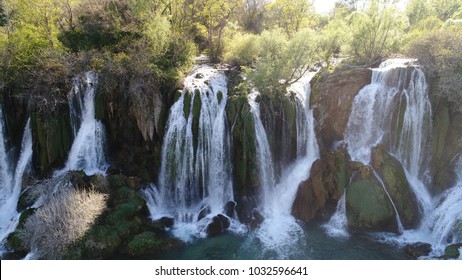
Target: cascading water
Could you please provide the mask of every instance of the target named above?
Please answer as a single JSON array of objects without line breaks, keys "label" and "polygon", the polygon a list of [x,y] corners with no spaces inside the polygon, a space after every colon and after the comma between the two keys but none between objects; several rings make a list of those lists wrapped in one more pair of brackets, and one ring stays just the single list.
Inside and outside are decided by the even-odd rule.
[{"label": "cascading water", "polygon": [[261,210],[265,219],[255,233],[257,237],[263,245],[265,251],[275,252],[277,258],[286,258],[297,252],[298,242],[303,242],[304,232],[291,214],[291,210],[299,184],[303,181],[308,179],[312,163],[319,157],[319,150],[315,136],[313,115],[307,103],[311,92],[310,82],[315,73],[309,73],[292,85],[288,90],[296,93],[296,99],[299,104],[296,107],[297,141],[301,141],[297,145],[298,160],[286,169],[277,185],[274,181],[274,171],[271,159],[270,148],[267,140],[267,136],[260,119],[259,105],[256,101],[257,92],[253,92],[249,97],[249,102],[251,106],[254,119],[257,144],[257,153],[259,164],[261,199]]},{"label": "cascading water", "polygon": [[[425,173],[427,172],[429,159],[428,150],[432,126],[432,114],[428,93],[428,86],[422,68],[412,65],[413,60],[388,60],[377,69],[373,69],[372,83],[361,90],[355,99],[345,134],[345,141],[348,145],[348,151],[353,160],[368,164],[371,159],[371,149],[380,143],[387,145],[389,152],[395,156],[403,165],[407,179],[423,210],[423,218],[420,226],[416,229],[402,231],[401,235],[397,236],[385,234],[381,235],[386,241],[396,243],[401,245],[416,242],[427,242],[433,245],[433,257],[443,253],[445,245],[462,241],[462,186],[462,180],[454,187],[433,200],[426,187]],[[462,170],[462,165],[457,165],[457,171]]]},{"label": "cascading water", "polygon": [[348,224],[346,208],[346,191],[350,186],[353,180],[356,176],[358,172],[354,172],[350,178],[349,182],[344,191],[340,199],[337,204],[336,211],[332,216],[328,222],[322,226],[326,231],[328,235],[333,237],[348,238],[350,235],[348,231]]},{"label": "cascading water", "polygon": [[[413,60],[405,59],[394,59],[385,61],[379,68],[373,70],[371,83],[362,89],[355,98],[351,114],[345,132],[345,142],[352,160],[368,164],[371,159],[371,149],[381,143],[389,145],[389,150],[402,163],[409,181],[423,209],[431,209],[431,197],[421,180],[422,175],[426,168],[424,162],[431,132],[431,108],[428,96],[428,88],[424,74],[420,67],[412,65]],[[396,123],[392,122],[395,115]]]},{"label": "cascading water", "polygon": [[436,207],[425,216],[421,227],[415,232],[411,232],[402,238],[406,242],[411,242],[416,240],[424,234],[430,235],[424,241],[433,244],[433,255],[436,256],[443,254],[445,246],[449,244],[458,243],[462,242],[462,156],[459,156],[459,160],[455,167],[458,177],[458,181],[456,185],[439,196],[435,200]]},{"label": "cascading water", "polygon": [[86,72],[83,85],[79,79],[74,80],[74,88],[69,94],[69,102],[72,128],[75,138],[69,154],[65,168],[57,173],[62,173],[69,170],[82,170],[88,175],[92,175],[96,173],[104,173],[107,167],[104,150],[105,132],[104,126],[100,121],[95,119],[95,93],[98,80],[96,74],[92,72]]},{"label": "cascading water", "polygon": [[[19,214],[16,209],[22,186],[23,176],[31,162],[32,156],[32,134],[30,126],[30,118],[25,126],[20,155],[14,171],[14,176],[1,181],[2,185],[0,185],[1,194],[0,207],[0,255],[3,255],[5,247],[5,242],[8,235],[15,230],[19,219]],[[1,160],[7,159],[4,157],[5,149],[4,142],[3,119],[0,119],[0,134],[1,132],[0,141],[0,152]],[[3,164],[7,165],[9,161],[5,161]],[[4,175],[2,171],[2,176]],[[8,184],[3,184],[5,182]]]},{"label": "cascading water", "polygon": [[[227,85],[227,79],[223,72],[210,66],[204,65],[196,68],[185,80],[184,89],[179,99],[171,108],[162,150],[162,160],[159,181],[159,187],[153,186],[147,189],[145,193],[152,218],[156,219],[166,216],[173,216],[175,220],[174,234],[184,240],[189,240],[192,235],[201,237],[205,236],[205,228],[213,216],[224,212],[225,203],[234,200],[231,176],[230,141],[230,133],[226,123]],[[201,209],[208,209],[206,217],[198,221],[198,216]],[[232,225],[236,221],[232,219]]]}]

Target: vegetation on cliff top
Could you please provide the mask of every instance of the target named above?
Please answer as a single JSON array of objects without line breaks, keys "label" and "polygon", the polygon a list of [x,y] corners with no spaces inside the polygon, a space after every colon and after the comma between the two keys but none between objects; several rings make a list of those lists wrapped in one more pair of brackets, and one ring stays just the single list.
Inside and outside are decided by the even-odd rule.
[{"label": "vegetation on cliff top", "polygon": [[251,82],[262,92],[272,93],[282,84],[292,83],[313,66],[322,63],[329,67],[334,57],[342,57],[363,65],[373,65],[389,55],[405,52],[420,59],[431,74],[440,79],[440,92],[452,101],[460,101],[454,89],[459,87],[457,76],[461,74],[460,48],[462,35],[462,0],[411,0],[405,9],[397,9],[396,1],[374,0],[339,0],[329,15],[316,14],[312,1],[306,0],[231,0],[141,0],[103,0],[99,1],[81,0],[1,0],[0,5],[0,88],[6,88],[36,98],[34,104],[49,109],[64,99],[70,75],[77,72],[91,69],[129,79],[139,77],[152,80],[150,84],[159,87],[166,84],[175,85],[191,65],[192,59],[199,52],[207,52],[212,62],[224,61],[245,68]]}]

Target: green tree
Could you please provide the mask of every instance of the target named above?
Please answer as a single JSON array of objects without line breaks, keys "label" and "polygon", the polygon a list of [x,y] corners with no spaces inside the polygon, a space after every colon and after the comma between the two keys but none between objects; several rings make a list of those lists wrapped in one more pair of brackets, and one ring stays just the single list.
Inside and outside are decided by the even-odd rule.
[{"label": "green tree", "polygon": [[251,32],[256,34],[260,34],[264,29],[264,23],[266,19],[267,9],[267,0],[245,0],[240,10],[241,14],[239,18],[239,22],[245,31]]},{"label": "green tree", "polygon": [[270,25],[276,27],[282,28],[290,38],[293,34],[297,32],[302,28],[308,25],[310,6],[310,2],[307,0],[276,0],[268,6],[268,10],[270,14]]},{"label": "green tree", "polygon": [[322,29],[320,37],[320,48],[318,48],[319,55],[322,59],[328,68],[335,54],[339,54],[344,46],[348,40],[349,30],[346,22],[340,17],[338,19],[337,17],[330,20],[328,24]]},{"label": "green tree", "polygon": [[406,8],[406,13],[409,19],[410,24],[413,25],[429,17],[434,14],[434,11],[429,1],[427,0],[411,0],[407,7]]},{"label": "green tree", "polygon": [[431,0],[431,5],[439,19],[443,21],[453,18],[453,17],[458,11],[462,6],[462,0]]},{"label": "green tree", "polygon": [[259,38],[257,35],[251,34],[245,34],[237,33],[232,37],[226,45],[226,51],[224,57],[224,61],[233,65],[242,66],[252,66],[254,62],[256,62],[261,52],[261,48],[259,42],[258,43]]},{"label": "green tree", "polygon": [[367,9],[363,12],[355,12],[352,16],[351,30],[353,34],[350,45],[351,49],[350,51],[357,61],[361,63],[372,63],[377,61],[394,51],[398,51],[400,46],[400,42],[406,24],[405,19],[393,5],[386,5],[387,1],[379,0],[372,0]]},{"label": "green tree", "polygon": [[420,63],[425,67],[427,75],[431,78],[436,81],[436,89],[435,94],[442,96],[453,103],[455,110],[462,111],[462,95],[461,91],[462,85],[462,28],[458,27],[451,27],[438,30],[425,34],[413,40],[407,48],[407,55],[418,58]]},{"label": "green tree", "polygon": [[249,79],[256,88],[263,94],[274,94],[282,92],[281,89],[299,80],[319,59],[318,47],[319,48],[317,37],[314,31],[310,29],[303,29],[296,33],[292,39],[288,40],[287,36],[281,28],[262,32],[259,42],[261,50],[260,59],[257,61],[253,70],[249,69],[247,73]]},{"label": "green tree", "polygon": [[223,43],[224,39],[224,31],[229,22],[233,21],[239,8],[242,7],[242,0],[185,0],[184,6],[187,14],[185,21],[194,28],[193,33],[205,37],[206,44],[209,55],[212,62],[219,62],[223,53],[224,47]]}]

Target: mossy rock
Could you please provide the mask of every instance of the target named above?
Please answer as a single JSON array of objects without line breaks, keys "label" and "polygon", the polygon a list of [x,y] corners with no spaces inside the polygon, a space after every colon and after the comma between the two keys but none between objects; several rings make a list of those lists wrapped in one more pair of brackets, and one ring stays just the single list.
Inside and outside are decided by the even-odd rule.
[{"label": "mossy rock", "polygon": [[112,190],[113,189],[117,189],[119,188],[128,186],[127,177],[119,174],[115,175],[113,175],[107,176],[107,179]]},{"label": "mossy rock", "polygon": [[189,117],[191,108],[191,101],[192,97],[190,93],[189,92],[185,92],[187,93],[184,93],[184,98],[183,105],[184,115],[186,119]]},{"label": "mossy rock", "polygon": [[200,93],[197,89],[196,91],[193,98],[192,115],[192,125],[193,141],[195,151],[197,148],[198,142],[199,124],[199,120],[202,106],[201,95]]},{"label": "mossy rock", "polygon": [[217,94],[218,105],[219,103],[220,105],[223,99],[223,93],[222,91],[218,91]]},{"label": "mossy rock", "polygon": [[419,223],[421,216],[421,210],[416,197],[406,177],[404,169],[398,160],[386,151],[384,146],[380,145],[372,150],[372,163],[374,168],[383,179],[384,184],[399,213],[401,221],[405,229],[415,228]]},{"label": "mossy rock", "polygon": [[107,216],[106,221],[107,223],[112,225],[116,225],[124,221],[131,219],[138,212],[143,208],[144,201],[140,198],[136,198],[122,204],[118,205],[114,211]]},{"label": "mossy rock", "polygon": [[158,251],[162,249],[162,242],[157,238],[155,233],[147,231],[137,235],[128,243],[127,248],[128,254],[132,256],[144,256],[153,254]]},{"label": "mossy rock", "polygon": [[447,259],[458,259],[460,256],[460,250],[462,247],[462,243],[457,243],[459,244],[454,244],[450,245],[445,248],[444,255],[440,258]]},{"label": "mossy rock", "polygon": [[115,254],[117,250],[121,243],[121,240],[116,231],[109,227],[103,226],[97,226],[92,229],[89,235],[85,239],[84,247],[87,255],[88,253],[88,257],[93,258],[108,257]]},{"label": "mossy rock", "polygon": [[69,114],[62,114],[54,118],[43,119],[35,113],[31,113],[31,125],[33,138],[36,139],[33,146],[34,154],[34,160],[39,167],[39,171],[40,175],[45,176],[55,168],[62,166],[67,158],[70,149],[72,144]]},{"label": "mossy rock", "polygon": [[347,190],[346,197],[346,208],[349,228],[355,230],[363,230],[382,231],[397,232],[397,225],[396,216],[392,205],[386,193],[378,180],[376,179],[371,170],[365,170],[370,167],[363,167],[360,173],[353,181],[351,185]]},{"label": "mossy rock", "polygon": [[17,252],[23,252],[27,251],[27,248],[24,247],[21,240],[20,233],[17,231],[16,231],[12,233],[7,237],[7,244],[9,248]]}]

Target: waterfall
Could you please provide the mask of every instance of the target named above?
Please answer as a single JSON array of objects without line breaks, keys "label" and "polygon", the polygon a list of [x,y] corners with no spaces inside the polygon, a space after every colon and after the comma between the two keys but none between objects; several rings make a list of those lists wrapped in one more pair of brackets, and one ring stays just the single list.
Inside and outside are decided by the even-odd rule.
[{"label": "waterfall", "polygon": [[[25,127],[21,147],[20,155],[14,171],[14,176],[2,181],[2,182],[8,182],[10,185],[0,185],[1,190],[0,213],[0,244],[1,248],[0,255],[4,253],[4,248],[6,239],[9,234],[14,231],[18,223],[19,218],[19,214],[16,209],[22,186],[23,177],[30,164],[32,157],[32,134],[30,126],[30,118]],[[3,119],[0,119],[0,140],[3,144],[0,144],[0,152],[1,160],[7,159],[4,156],[4,142]],[[1,164],[8,164],[7,160]]]},{"label": "waterfall", "polygon": [[326,231],[329,236],[335,237],[348,238],[349,236],[348,228],[348,224],[346,212],[346,189],[341,198],[338,202],[337,206],[336,211],[332,216],[328,222],[322,226]]},{"label": "waterfall", "polygon": [[297,251],[299,242],[303,242],[304,232],[290,212],[300,183],[308,179],[312,163],[319,157],[319,150],[315,136],[313,114],[307,103],[311,92],[310,82],[315,73],[309,73],[288,88],[288,92],[295,92],[297,104],[296,108],[297,140],[303,143],[297,143],[298,160],[284,170],[278,183],[274,182],[274,171],[271,159],[270,149],[264,128],[261,124],[259,107],[255,97],[259,94],[254,91],[249,97],[249,102],[251,106],[255,124],[255,130],[257,141],[257,153],[259,164],[261,199],[261,209],[265,219],[257,230],[256,235],[266,250],[276,253],[278,258],[286,258]]},{"label": "waterfall", "polygon": [[427,216],[424,226],[430,230],[433,243],[438,246],[454,243],[458,243],[462,242],[462,156],[459,156],[459,160],[455,167],[458,175],[458,183],[452,188],[443,193],[437,200],[439,203],[435,209],[429,214]]},{"label": "waterfall", "polygon": [[388,198],[394,210],[399,233],[403,233],[404,232],[404,228],[398,211],[394,202],[385,186],[385,185],[382,179],[379,175],[374,169],[373,172],[373,173],[375,177],[379,182],[384,191]]},{"label": "waterfall", "polygon": [[6,140],[5,135],[5,126],[3,116],[3,110],[0,104],[0,192],[1,190],[0,197],[0,202],[3,206],[4,201],[6,201],[8,195],[11,191],[12,181],[13,180],[9,157],[8,153]]},{"label": "waterfall", "polygon": [[69,96],[69,100],[71,124],[75,138],[68,157],[68,160],[64,169],[58,172],[58,174],[69,170],[82,170],[88,175],[92,175],[96,173],[104,173],[107,166],[105,156],[104,146],[105,136],[105,131],[104,126],[101,121],[95,119],[95,93],[98,80],[96,74],[92,72],[85,72],[84,84],[80,84],[80,79],[74,80],[74,87]]},{"label": "waterfall", "polygon": [[359,171],[355,171],[350,178],[348,184],[345,188],[341,198],[338,202],[336,209],[336,211],[332,216],[328,222],[322,226],[326,231],[327,235],[334,237],[347,238],[350,236],[348,230],[348,224],[346,208],[346,191],[351,185],[358,172]]},{"label": "waterfall", "polygon": [[432,199],[422,180],[427,167],[425,163],[428,159],[427,151],[431,132],[431,107],[428,95],[428,86],[422,69],[418,66],[413,65],[414,60],[406,59],[392,59],[386,61],[373,71],[371,84],[364,87],[355,98],[352,110],[345,132],[345,142],[352,160],[368,165],[371,159],[371,149],[379,144],[385,144],[389,147],[389,151],[402,163],[408,180],[422,207],[425,211],[432,208]]},{"label": "waterfall", "polygon": [[272,159],[271,150],[269,144],[267,135],[261,120],[259,103],[256,100],[260,93],[254,90],[249,96],[248,99],[250,105],[255,127],[256,146],[256,150],[259,164],[258,166],[261,195],[261,201],[263,201],[263,205],[268,204],[271,198],[271,194],[273,193],[275,185],[274,170]]},{"label": "waterfall", "polygon": [[[234,200],[231,175],[230,134],[226,121],[227,87],[227,79],[223,71],[206,65],[197,67],[184,81],[184,89],[178,101],[171,107],[162,149],[162,159],[158,187],[152,186],[145,191],[152,218],[157,219],[167,214],[176,218],[174,234],[183,239],[188,239],[190,235],[204,236],[204,228],[213,216],[222,213],[227,202]],[[198,222],[198,215],[201,209],[208,209],[207,217]]]}]

